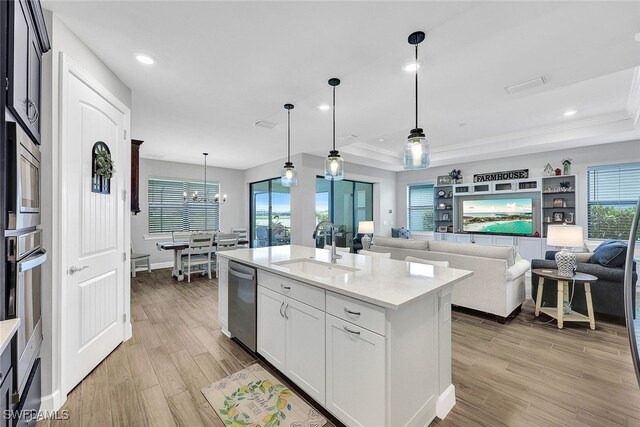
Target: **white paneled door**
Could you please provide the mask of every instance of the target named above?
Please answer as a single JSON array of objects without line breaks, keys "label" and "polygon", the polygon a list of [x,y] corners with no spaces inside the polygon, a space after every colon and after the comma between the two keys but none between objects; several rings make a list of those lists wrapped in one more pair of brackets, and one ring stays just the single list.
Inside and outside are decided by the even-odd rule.
[{"label": "white paneled door", "polygon": [[[61,181],[63,193],[62,220],[63,305],[62,352],[62,389],[66,394],[89,373],[116,347],[124,340],[128,321],[125,317],[125,302],[129,300],[127,279],[128,251],[126,190],[130,144],[126,134],[129,123],[129,110],[116,100],[87,74],[67,58],[63,56],[63,72],[61,126]],[[106,194],[92,191],[94,168],[93,152],[96,142],[102,142],[108,147],[115,166],[115,173],[110,180],[110,192]]]}]

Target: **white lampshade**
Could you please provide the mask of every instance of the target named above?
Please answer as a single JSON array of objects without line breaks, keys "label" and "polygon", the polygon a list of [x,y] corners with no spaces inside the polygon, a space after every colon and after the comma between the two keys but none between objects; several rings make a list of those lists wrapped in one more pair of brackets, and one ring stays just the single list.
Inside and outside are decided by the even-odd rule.
[{"label": "white lampshade", "polygon": [[549,225],[547,232],[547,245],[551,246],[555,246],[563,248],[576,247],[581,247],[584,245],[583,230],[582,226],[562,224],[564,225]]},{"label": "white lampshade", "polygon": [[360,221],[359,224],[358,229],[358,233],[361,234],[370,234],[374,233],[374,222],[372,221]]}]

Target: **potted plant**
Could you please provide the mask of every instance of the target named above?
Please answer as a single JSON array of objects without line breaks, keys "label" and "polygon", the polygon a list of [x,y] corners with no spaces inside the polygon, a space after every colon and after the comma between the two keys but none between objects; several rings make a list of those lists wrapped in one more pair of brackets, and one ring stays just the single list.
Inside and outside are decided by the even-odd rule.
[{"label": "potted plant", "polygon": [[461,170],[457,169],[453,169],[449,174],[450,179],[451,177],[452,182],[457,184],[462,183],[462,179]]}]

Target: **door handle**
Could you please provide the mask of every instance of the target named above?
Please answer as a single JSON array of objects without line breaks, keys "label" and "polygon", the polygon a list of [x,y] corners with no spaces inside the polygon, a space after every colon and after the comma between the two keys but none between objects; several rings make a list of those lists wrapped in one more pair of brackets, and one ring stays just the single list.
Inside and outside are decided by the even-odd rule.
[{"label": "door handle", "polygon": [[26,259],[18,263],[18,271],[21,273],[27,271],[36,267],[42,264],[47,260],[47,253],[45,249],[41,249],[35,254],[30,256]]},{"label": "door handle", "polygon": [[355,312],[350,310],[346,307],[344,307],[344,311],[349,314],[356,316],[362,315],[361,314],[361,312]]},{"label": "door handle", "polygon": [[239,278],[247,280],[253,280],[254,278],[255,277],[251,274],[247,274],[236,271],[229,267],[228,269],[228,273]]},{"label": "door handle", "polygon": [[360,335],[360,331],[355,331],[348,328],[347,326],[343,325],[343,329],[347,332],[354,335]]},{"label": "door handle", "polygon": [[87,265],[81,267],[77,267],[74,265],[72,265],[69,269],[68,271],[70,275],[72,275],[76,273],[85,269],[89,268],[89,266]]}]

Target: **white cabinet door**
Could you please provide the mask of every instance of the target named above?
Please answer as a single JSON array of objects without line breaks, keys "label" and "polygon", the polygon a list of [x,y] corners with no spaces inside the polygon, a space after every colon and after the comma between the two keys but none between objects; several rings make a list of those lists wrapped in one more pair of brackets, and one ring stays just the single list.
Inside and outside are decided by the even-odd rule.
[{"label": "white cabinet door", "polygon": [[516,246],[515,237],[509,236],[494,236],[494,243],[495,245],[504,246],[510,246],[514,247]]},{"label": "white cabinet door", "polygon": [[218,281],[218,310],[219,320],[222,330],[225,335],[230,336],[228,329],[228,260],[224,258],[220,258],[218,266],[219,271],[217,271]]},{"label": "white cabinet door", "polygon": [[286,368],[285,375],[294,382],[320,404],[325,405],[325,313],[317,309],[295,300],[288,298],[286,302],[285,314],[286,320]]},{"label": "white cabinet door", "polygon": [[544,259],[544,253],[542,253],[542,240],[539,238],[535,238],[517,237],[518,245],[518,251],[521,257],[522,258],[530,262],[533,259]]},{"label": "white cabinet door", "polygon": [[470,243],[471,241],[471,235],[465,234],[455,234],[454,237],[454,241],[457,243]]},{"label": "white cabinet door", "polygon": [[270,290],[262,286],[257,286],[258,291],[257,300],[257,352],[260,354],[276,368],[281,372],[285,372],[286,360],[286,320],[284,316],[284,310],[286,297]]},{"label": "white cabinet door", "polygon": [[348,426],[378,426],[386,424],[385,376],[385,338],[379,335],[327,314],[326,319],[326,354],[327,360],[326,367],[326,408]]},{"label": "white cabinet door", "polygon": [[480,245],[493,245],[493,236],[487,235],[474,235],[473,238],[473,243]]}]

